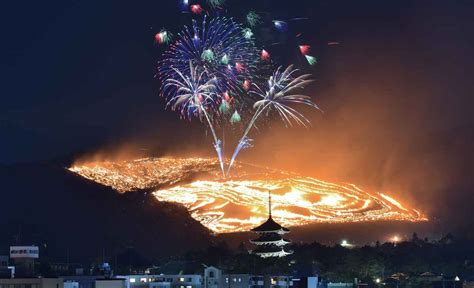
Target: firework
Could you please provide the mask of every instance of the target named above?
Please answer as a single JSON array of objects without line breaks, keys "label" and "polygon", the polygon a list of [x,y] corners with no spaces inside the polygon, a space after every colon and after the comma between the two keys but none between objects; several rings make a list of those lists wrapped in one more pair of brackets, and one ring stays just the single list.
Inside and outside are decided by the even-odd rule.
[{"label": "firework", "polygon": [[308,55],[305,55],[306,61],[307,59],[308,64],[313,65],[315,65],[317,62],[316,58],[312,56]]},{"label": "firework", "polygon": [[282,32],[286,32],[288,29],[288,24],[286,22],[278,20],[274,20],[273,23],[274,23],[274,27],[279,31]]},{"label": "firework", "polygon": [[254,84],[255,90],[250,92],[262,99],[257,101],[252,106],[256,110],[237,146],[232,157],[227,170],[227,175],[229,175],[233,164],[237,156],[241,150],[250,146],[250,140],[247,135],[254,126],[256,121],[264,111],[267,115],[270,110],[276,111],[285,125],[290,126],[294,123],[305,126],[310,123],[308,119],[294,108],[290,107],[289,104],[304,104],[319,109],[317,105],[313,103],[309,96],[299,94],[295,94],[296,90],[302,89],[313,80],[308,79],[311,74],[305,74],[298,76],[294,75],[299,71],[291,65],[282,71],[279,67],[268,80],[266,90]]},{"label": "firework", "polygon": [[210,62],[213,60],[214,60],[214,54],[211,49],[207,49],[203,51],[201,55],[201,59],[205,61]]},{"label": "firework", "polygon": [[160,44],[168,44],[170,42],[171,38],[171,37],[170,33],[165,30],[161,30],[160,32],[155,35],[155,41]]},{"label": "firework", "polygon": [[214,137],[214,145],[220,164],[223,174],[224,172],[224,167],[221,142],[217,137],[212,121],[206,109],[213,106],[218,98],[218,94],[215,93],[215,79],[207,79],[205,71],[199,71],[198,67],[192,65],[190,61],[189,75],[185,75],[180,71],[174,68],[179,77],[178,79],[172,78],[167,79],[164,84],[164,89],[168,89],[171,88],[177,92],[169,98],[167,105],[171,105],[173,110],[179,110],[184,117],[198,116],[200,119],[203,114]]},{"label": "firework", "polygon": [[226,0],[207,0],[208,5],[215,8],[218,7],[222,7],[224,5],[225,1]]},{"label": "firework", "polygon": [[249,40],[253,37],[253,33],[251,29],[247,28],[243,29],[243,34],[244,38],[248,39]]},{"label": "firework", "polygon": [[223,99],[220,106],[219,107],[219,112],[222,114],[227,114],[229,112],[230,106],[230,105],[227,100]]},{"label": "firework", "polygon": [[254,27],[260,23],[261,22],[260,18],[261,18],[257,13],[253,11],[249,11],[246,16],[246,21],[249,26]]},{"label": "firework", "polygon": [[310,52],[311,48],[311,46],[309,45],[300,45],[299,47],[301,54],[306,55]]},{"label": "firework", "polygon": [[203,8],[198,4],[193,4],[195,5],[191,5],[191,12],[195,14],[201,14],[203,12]]},{"label": "firework", "polygon": [[182,13],[183,12],[187,12],[189,9],[189,0],[179,0],[179,7]]},{"label": "firework", "polygon": [[241,117],[239,113],[236,110],[232,115],[230,120],[231,124],[235,124],[240,122],[241,121]]},{"label": "firework", "polygon": [[246,79],[246,81],[245,79],[243,83],[243,87],[245,90],[249,90],[251,86],[251,82],[250,81]]},{"label": "firework", "polygon": [[[191,27],[187,27],[175,37],[175,41],[170,45],[170,49],[164,52],[163,57],[158,66],[158,76],[163,83],[170,78],[179,78],[178,71],[184,74],[189,74],[189,65],[190,61],[194,66],[199,66],[205,73],[203,77],[215,80],[215,84],[216,93],[221,94],[225,92],[229,92],[234,95],[237,95],[243,91],[241,83],[246,79],[250,79],[255,75],[256,67],[260,54],[252,40],[245,38],[243,28],[231,19],[221,17],[213,18],[209,22],[205,16],[201,24],[194,20]],[[171,94],[176,90],[169,89],[166,93]]]},{"label": "firework", "polygon": [[261,55],[261,59],[265,61],[269,60],[270,59],[270,55],[269,52],[263,49],[262,48]]}]

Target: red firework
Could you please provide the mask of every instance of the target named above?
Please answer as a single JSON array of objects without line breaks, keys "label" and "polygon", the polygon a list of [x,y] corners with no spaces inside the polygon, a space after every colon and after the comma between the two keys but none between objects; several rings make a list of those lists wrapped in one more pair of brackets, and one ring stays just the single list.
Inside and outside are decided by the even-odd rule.
[{"label": "red firework", "polygon": [[203,9],[199,4],[195,4],[190,6],[191,8],[192,13],[197,14],[201,14],[203,10]]},{"label": "red firework", "polygon": [[241,62],[236,62],[235,65],[235,69],[238,70],[236,71],[240,73],[241,72],[245,69],[244,68],[243,64],[239,63]]},{"label": "red firework", "polygon": [[251,85],[251,82],[248,80],[244,80],[243,84],[243,88],[246,90],[249,90]]},{"label": "red firework", "polygon": [[309,45],[300,45],[299,47],[300,51],[303,55],[307,55],[310,51],[311,50],[311,46]]},{"label": "red firework", "polygon": [[269,52],[263,49],[261,52],[261,59],[265,61],[269,60],[270,56]]}]

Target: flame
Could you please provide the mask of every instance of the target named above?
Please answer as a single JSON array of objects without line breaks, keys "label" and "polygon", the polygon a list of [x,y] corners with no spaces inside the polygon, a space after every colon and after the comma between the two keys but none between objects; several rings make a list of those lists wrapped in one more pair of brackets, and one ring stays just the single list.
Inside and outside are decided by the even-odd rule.
[{"label": "flame", "polygon": [[144,158],[136,160],[102,161],[73,165],[69,170],[91,180],[113,188],[120,192],[145,189],[151,191],[157,200],[175,202],[183,205],[190,211],[191,216],[213,231],[220,233],[247,231],[265,220],[268,216],[268,190],[272,190],[272,214],[276,221],[288,227],[320,222],[334,223],[388,220],[411,221],[424,221],[428,219],[418,210],[406,207],[392,197],[382,193],[373,193],[365,191],[352,184],[332,183],[283,171],[243,164],[238,165],[236,174],[232,179],[224,180],[219,178],[218,162],[214,159],[200,158],[177,159],[173,158]]}]

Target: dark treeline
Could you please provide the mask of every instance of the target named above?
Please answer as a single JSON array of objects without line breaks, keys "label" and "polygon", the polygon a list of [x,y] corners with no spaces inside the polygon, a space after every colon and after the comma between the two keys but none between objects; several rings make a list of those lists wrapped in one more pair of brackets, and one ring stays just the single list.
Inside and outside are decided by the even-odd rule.
[{"label": "dark treeline", "polygon": [[457,276],[467,278],[474,274],[474,247],[471,239],[457,238],[450,234],[437,241],[428,241],[428,239],[419,239],[415,232],[411,240],[397,243],[378,243],[373,246],[346,248],[339,245],[327,246],[315,242],[310,244],[295,244],[291,247],[294,251],[293,255],[280,259],[262,259],[250,254],[243,242],[236,250],[230,249],[225,242],[216,243],[204,250],[189,252],[184,255],[161,263],[157,269],[161,273],[175,273],[179,272],[196,273],[202,271],[204,265],[213,265],[221,268],[230,273],[275,274],[310,275],[319,275],[325,280],[335,282],[352,282],[356,278],[366,283],[374,283],[375,279],[383,279],[392,278],[411,286],[417,285],[416,281],[420,281],[420,275],[426,272],[436,275]]}]

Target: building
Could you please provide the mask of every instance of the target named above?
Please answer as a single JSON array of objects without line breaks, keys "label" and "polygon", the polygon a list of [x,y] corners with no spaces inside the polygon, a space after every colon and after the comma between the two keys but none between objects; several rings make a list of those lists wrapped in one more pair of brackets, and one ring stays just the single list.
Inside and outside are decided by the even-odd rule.
[{"label": "building", "polygon": [[248,274],[226,274],[221,270],[215,267],[211,266],[204,269],[204,288],[264,288],[264,280],[263,276],[255,276]]},{"label": "building", "polygon": [[[204,275],[204,288],[289,288],[293,287],[293,281],[291,276],[266,276],[246,274],[228,274],[217,268],[212,266],[205,268]],[[317,288],[315,287],[307,286],[301,288]]]},{"label": "building", "polygon": [[91,276],[87,276],[77,275],[75,276],[63,276],[62,278],[64,282],[62,288],[126,288],[126,280],[122,278],[113,278],[105,277],[101,275]]},{"label": "building", "polygon": [[13,259],[14,264],[15,268],[15,275],[18,277],[31,277],[35,276],[35,260],[39,258],[39,250],[38,246],[10,246],[10,258]]},{"label": "building", "polygon": [[318,288],[319,282],[319,277],[317,276],[310,276],[308,277],[293,278],[292,280],[293,282],[293,288]]},{"label": "building", "polygon": [[101,278],[95,280],[95,288],[125,288],[126,286],[125,281],[124,279],[116,278]]},{"label": "building", "polygon": [[14,278],[15,274],[15,267],[11,266],[9,266],[9,257],[5,255],[4,256],[0,255],[0,278]]},{"label": "building", "polygon": [[257,246],[253,253],[263,258],[276,257],[285,257],[293,252],[285,250],[285,246],[291,242],[283,237],[283,235],[289,232],[289,229],[283,227],[272,219],[271,208],[271,193],[269,190],[269,215],[268,219],[264,223],[257,227],[250,230],[258,234],[258,238],[250,241],[253,244]]},{"label": "building", "polygon": [[14,278],[12,279],[0,279],[0,288],[63,288],[63,278]]},{"label": "building", "polygon": [[265,284],[264,288],[289,288],[293,286],[292,276],[267,276],[264,278],[266,278],[264,282]]},{"label": "building", "polygon": [[117,276],[117,278],[125,279],[125,288],[203,288],[203,279],[202,275],[193,274],[173,275],[146,275],[133,275]]},{"label": "building", "polygon": [[73,281],[64,281],[63,286],[63,288],[79,288],[79,282]]}]

